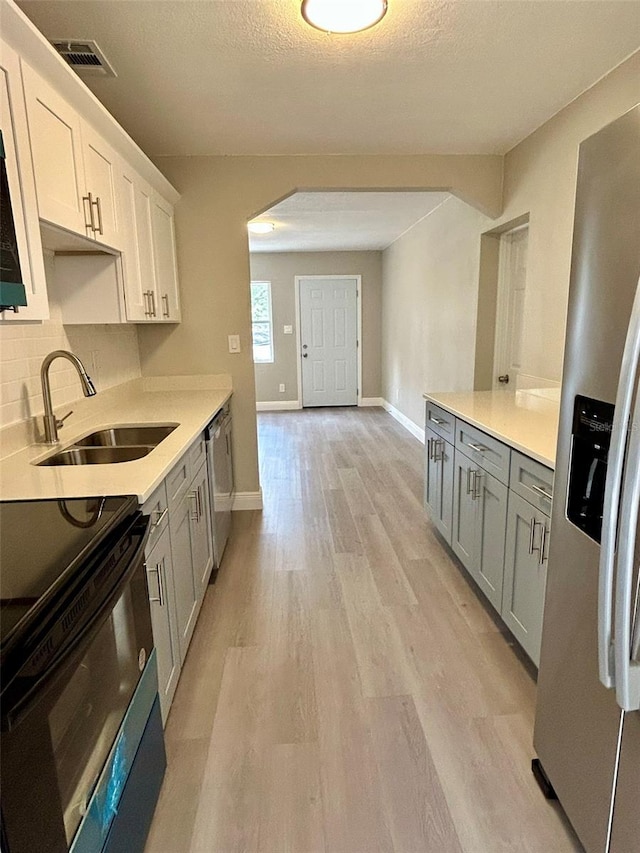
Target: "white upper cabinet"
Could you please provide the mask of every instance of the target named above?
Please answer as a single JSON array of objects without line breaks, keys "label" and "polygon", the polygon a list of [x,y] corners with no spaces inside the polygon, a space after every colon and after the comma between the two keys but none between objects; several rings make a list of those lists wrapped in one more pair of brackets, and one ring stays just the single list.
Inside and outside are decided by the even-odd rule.
[{"label": "white upper cabinet", "polygon": [[50,223],[82,235],[92,236],[91,213],[85,193],[85,178],[81,136],[81,120],[76,111],[27,64],[22,62],[26,104],[40,218]]},{"label": "white upper cabinet", "polygon": [[121,170],[118,192],[119,215],[125,238],[123,249],[124,293],[126,317],[129,322],[179,322],[180,310],[173,222],[173,207],[163,199],[134,171],[125,165]]},{"label": "white upper cabinet", "polygon": [[8,321],[41,320],[49,318],[49,311],[35,187],[31,156],[19,58],[15,51],[0,40],[0,124],[5,155],[5,160],[22,280],[26,290],[27,306],[20,307],[18,314],[8,310],[0,313],[0,319]]},{"label": "white upper cabinet", "polygon": [[180,322],[180,305],[178,283],[173,206],[156,194],[152,201],[151,215],[155,268],[156,304],[154,308],[158,319],[170,322]]},{"label": "white upper cabinet", "polygon": [[82,138],[82,147],[86,181],[86,204],[90,210],[90,221],[93,238],[113,248],[123,248],[123,232],[119,226],[116,195],[117,178],[120,171],[120,159],[105,141],[84,121],[81,128]]},{"label": "white upper cabinet", "polygon": [[[16,110],[15,133],[21,134],[21,173],[10,178],[18,187],[16,204],[25,205],[22,243],[28,242],[25,267],[31,259],[30,284],[38,283],[41,311],[36,314],[36,301],[18,317],[38,320],[46,306],[40,225],[48,248],[56,252],[85,254],[86,262],[74,265],[73,285],[67,281],[60,299],[64,322],[180,322],[180,312],[173,213],[179,195],[15,4],[0,0],[3,18],[3,37],[8,43],[0,67],[3,71],[3,125]],[[9,80],[3,62],[15,65],[15,78]],[[107,256],[105,262],[91,262],[97,251]],[[17,147],[12,135],[6,150]],[[83,294],[72,292],[79,286]]]},{"label": "white upper cabinet", "polygon": [[119,169],[119,158],[105,140],[86,122],[80,116],[73,107],[24,62],[25,92],[40,217],[50,223],[95,240],[111,248],[121,248],[122,235],[118,225],[116,186]]}]

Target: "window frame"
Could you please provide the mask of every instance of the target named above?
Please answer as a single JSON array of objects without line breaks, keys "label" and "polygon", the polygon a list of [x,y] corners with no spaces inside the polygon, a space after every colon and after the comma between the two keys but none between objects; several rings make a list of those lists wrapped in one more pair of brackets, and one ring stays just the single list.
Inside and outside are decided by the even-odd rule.
[{"label": "window frame", "polygon": [[[275,361],[275,347],[273,317],[272,288],[272,282],[267,280],[252,280],[250,284],[251,300],[251,315],[252,337],[252,353],[254,364],[273,364]],[[254,320],[253,307],[253,291],[254,285],[266,285],[268,296],[269,320]],[[257,358],[255,353],[254,330],[254,325],[264,325],[268,323],[269,327],[270,347],[270,358]]]}]

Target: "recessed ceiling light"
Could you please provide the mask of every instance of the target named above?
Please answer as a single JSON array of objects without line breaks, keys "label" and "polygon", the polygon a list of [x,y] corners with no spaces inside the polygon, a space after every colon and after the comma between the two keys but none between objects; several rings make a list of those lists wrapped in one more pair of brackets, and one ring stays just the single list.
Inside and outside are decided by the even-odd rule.
[{"label": "recessed ceiling light", "polygon": [[267,234],[273,231],[275,227],[274,223],[268,222],[250,222],[248,225],[248,229],[250,233],[254,234],[258,234],[262,235]]},{"label": "recessed ceiling light", "polygon": [[303,0],[301,8],[302,15],[306,22],[318,29],[332,33],[354,33],[370,28],[379,22],[387,12],[387,0]]}]

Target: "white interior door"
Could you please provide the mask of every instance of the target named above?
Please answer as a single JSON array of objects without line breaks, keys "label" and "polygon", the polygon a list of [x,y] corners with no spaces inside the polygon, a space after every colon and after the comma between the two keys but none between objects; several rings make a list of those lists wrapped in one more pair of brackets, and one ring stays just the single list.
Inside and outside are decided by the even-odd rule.
[{"label": "white interior door", "polygon": [[299,278],[300,323],[302,407],[321,406],[342,406],[357,405],[357,279],[353,277],[335,278]]},{"label": "white interior door", "polygon": [[518,374],[522,371],[522,360],[528,243],[529,227],[524,225],[503,234],[500,240],[498,313],[496,325],[496,335],[494,387],[516,386]]}]

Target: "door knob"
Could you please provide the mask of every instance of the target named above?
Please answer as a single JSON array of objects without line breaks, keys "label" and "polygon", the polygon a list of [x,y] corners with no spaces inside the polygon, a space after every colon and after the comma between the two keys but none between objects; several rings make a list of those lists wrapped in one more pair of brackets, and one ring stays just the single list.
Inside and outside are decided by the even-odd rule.
[{"label": "door knob", "polygon": [[308,347],[305,343],[302,348],[306,350]]},{"label": "door knob", "polygon": [[303,353],[302,357],[305,358],[309,357],[308,356],[308,353]]},{"label": "door knob", "polygon": [[508,384],[510,380],[510,378],[509,374],[504,374],[499,376],[498,375],[498,379],[499,383],[504,384]]}]

